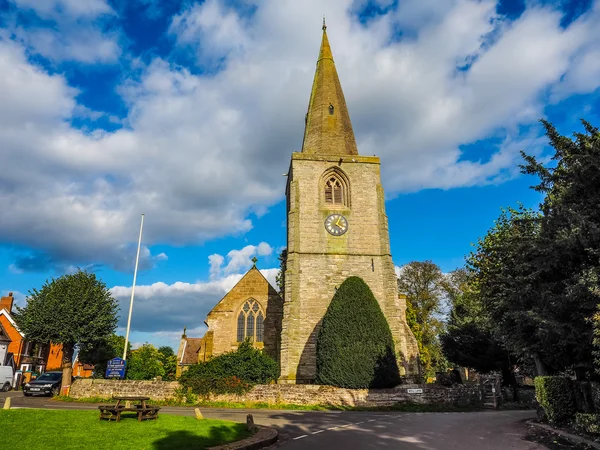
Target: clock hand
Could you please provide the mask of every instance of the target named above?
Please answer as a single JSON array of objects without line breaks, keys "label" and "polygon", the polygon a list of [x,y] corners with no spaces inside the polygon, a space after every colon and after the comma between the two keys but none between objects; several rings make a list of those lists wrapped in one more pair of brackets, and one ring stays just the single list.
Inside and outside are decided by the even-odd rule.
[{"label": "clock hand", "polygon": [[342,218],[340,217],[339,216],[335,224],[337,227],[341,228],[340,224],[339,223],[340,219]]}]

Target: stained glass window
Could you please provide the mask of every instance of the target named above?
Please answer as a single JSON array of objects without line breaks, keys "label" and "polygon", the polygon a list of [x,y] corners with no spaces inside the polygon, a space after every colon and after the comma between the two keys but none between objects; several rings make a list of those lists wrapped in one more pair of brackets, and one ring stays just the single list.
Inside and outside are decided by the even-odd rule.
[{"label": "stained glass window", "polygon": [[259,312],[259,313],[256,320],[256,342],[263,342],[264,328],[264,321],[262,312]]},{"label": "stained glass window", "polygon": [[253,299],[249,299],[244,303],[238,316],[237,327],[237,341],[242,342],[247,338],[254,342],[263,342],[264,332],[264,314],[259,303]]},{"label": "stained glass window", "polygon": [[254,327],[255,321],[255,317],[253,314],[249,314],[247,318],[246,333],[246,337],[253,341],[255,340],[254,335],[255,330]]},{"label": "stained glass window", "polygon": [[245,316],[243,312],[240,312],[237,323],[237,341],[239,342],[243,342],[245,337]]}]

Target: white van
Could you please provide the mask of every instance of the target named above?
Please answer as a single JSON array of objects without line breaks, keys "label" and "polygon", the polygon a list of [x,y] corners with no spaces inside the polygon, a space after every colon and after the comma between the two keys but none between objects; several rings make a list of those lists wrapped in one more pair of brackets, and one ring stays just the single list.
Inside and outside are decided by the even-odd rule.
[{"label": "white van", "polygon": [[12,386],[13,380],[13,368],[10,366],[0,366],[0,391],[5,392],[10,390]]}]

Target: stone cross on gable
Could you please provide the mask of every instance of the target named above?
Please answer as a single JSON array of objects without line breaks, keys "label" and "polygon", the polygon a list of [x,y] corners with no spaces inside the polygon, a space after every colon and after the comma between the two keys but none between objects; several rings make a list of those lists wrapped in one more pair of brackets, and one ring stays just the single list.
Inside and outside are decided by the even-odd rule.
[{"label": "stone cross on gable", "polygon": [[256,267],[256,264],[258,260],[256,257],[254,257],[250,260],[253,262],[253,267]]}]

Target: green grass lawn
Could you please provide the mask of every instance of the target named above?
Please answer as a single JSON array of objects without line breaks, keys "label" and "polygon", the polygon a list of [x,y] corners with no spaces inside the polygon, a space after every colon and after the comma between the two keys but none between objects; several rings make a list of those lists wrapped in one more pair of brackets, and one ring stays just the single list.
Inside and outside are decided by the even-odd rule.
[{"label": "green grass lawn", "polygon": [[138,422],[136,415],[123,414],[120,422],[99,421],[99,411],[78,411],[23,409],[0,410],[0,439],[2,448],[26,449],[30,450],[77,449],[87,448],[92,449],[108,448],[112,450],[127,449],[145,450],[190,449],[200,449],[242,439],[250,435],[244,424],[226,421],[204,419],[200,421],[193,417],[169,415],[160,413],[158,419]]}]

